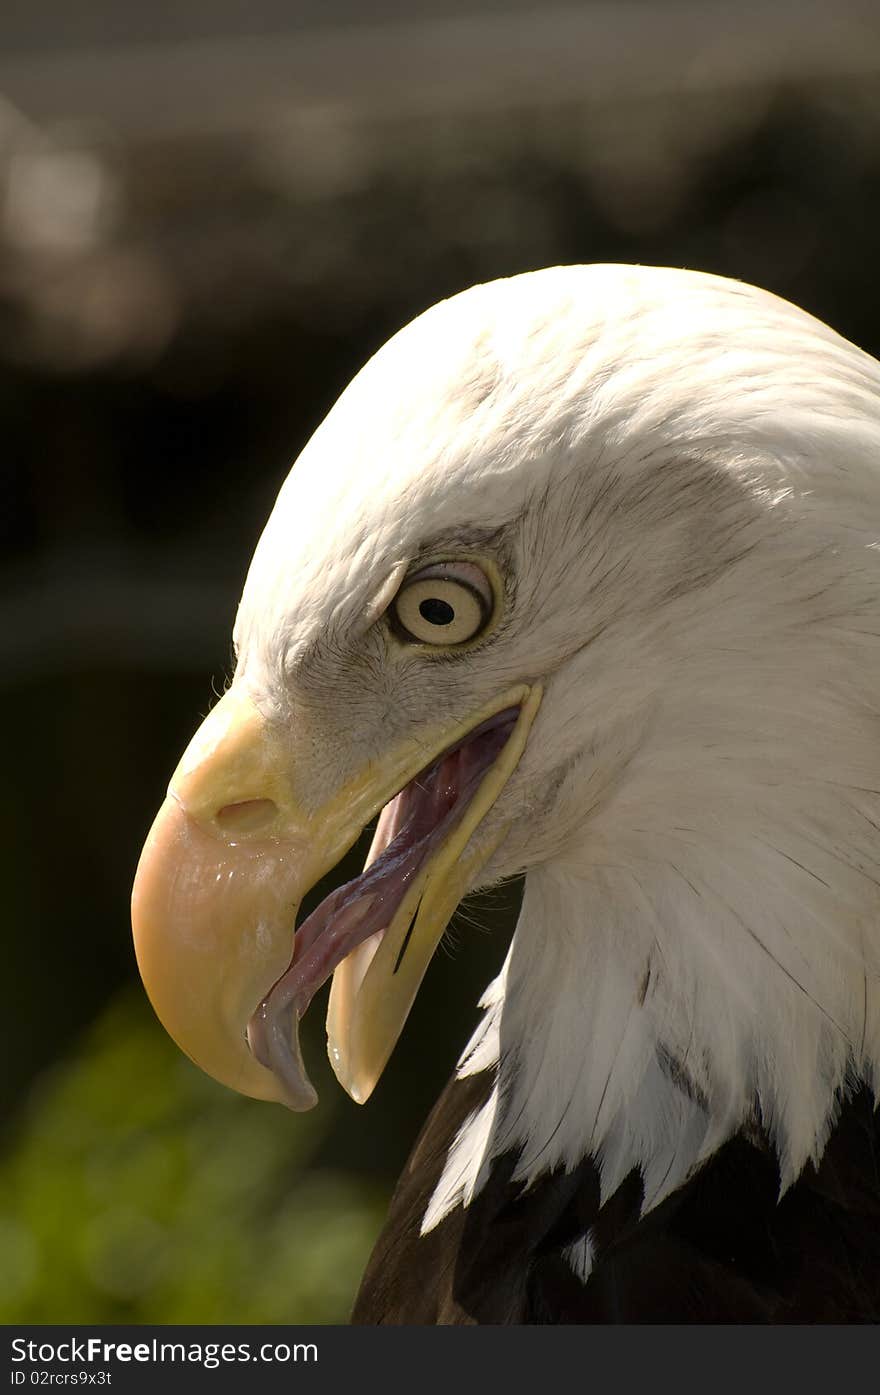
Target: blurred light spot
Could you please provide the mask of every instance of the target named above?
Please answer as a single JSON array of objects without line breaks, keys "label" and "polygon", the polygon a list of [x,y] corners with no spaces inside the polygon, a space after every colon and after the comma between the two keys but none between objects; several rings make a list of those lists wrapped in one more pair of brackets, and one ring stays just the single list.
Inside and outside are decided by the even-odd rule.
[{"label": "blurred light spot", "polygon": [[36,146],[17,150],[9,161],[4,216],[6,236],[13,245],[31,251],[72,254],[90,250],[101,244],[115,222],[120,199],[117,184],[96,154],[86,149],[64,149],[52,147],[46,139]]},{"label": "blurred light spot", "polygon": [[51,273],[44,268],[40,280],[32,285],[30,330],[16,343],[16,357],[26,360],[42,360],[72,371],[120,358],[139,363],[152,360],[165,348],[178,323],[178,301],[168,277],[155,259],[133,250],[83,258]]},{"label": "blurred light spot", "polygon": [[276,186],[301,198],[321,200],[350,193],[362,187],[368,180],[370,172],[365,146],[349,116],[334,107],[302,108],[277,127],[258,149],[257,165]]}]

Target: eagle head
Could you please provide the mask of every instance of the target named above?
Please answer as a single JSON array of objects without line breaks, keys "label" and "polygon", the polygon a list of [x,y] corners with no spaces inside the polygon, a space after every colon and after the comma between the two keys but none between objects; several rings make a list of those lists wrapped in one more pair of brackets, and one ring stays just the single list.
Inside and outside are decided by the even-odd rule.
[{"label": "eagle head", "polygon": [[[327,1022],[330,1062],[351,1097],[367,1100],[396,1042],[435,947],[460,899],[473,889],[525,871],[524,904],[506,963],[458,1072],[495,1068],[492,1097],[459,1137],[433,1215],[472,1194],[488,1156],[515,1146],[519,1178],[594,1155],[607,1192],[635,1165],[644,1175],[646,1206],[667,1193],[736,1129],[758,1121],[775,1141],[785,1182],[821,1150],[842,1093],[855,1078],[874,1084],[880,1055],[878,896],[880,621],[880,365],[804,312],[758,289],[707,275],[666,269],[588,266],[550,269],[478,286],[430,309],[383,346],[346,390],[293,466],[254,554],[235,624],[235,678],[185,750],[145,846],[132,895],[135,942],[144,984],[165,1027],[197,1064],[234,1089],[303,1110],[316,1102],[298,1047],[298,1023],[317,988],[333,974]],[[364,872],[330,894],[293,934],[299,902],[379,816]]]}]

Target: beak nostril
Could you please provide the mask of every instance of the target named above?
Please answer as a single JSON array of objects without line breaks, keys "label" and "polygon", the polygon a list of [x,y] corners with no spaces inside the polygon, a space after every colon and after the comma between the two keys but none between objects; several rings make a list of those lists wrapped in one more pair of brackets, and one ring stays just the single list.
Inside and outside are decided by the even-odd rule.
[{"label": "beak nostril", "polygon": [[274,801],[264,798],[258,798],[228,804],[220,808],[215,815],[216,822],[225,833],[245,833],[259,831],[268,826],[277,816],[278,808]]}]

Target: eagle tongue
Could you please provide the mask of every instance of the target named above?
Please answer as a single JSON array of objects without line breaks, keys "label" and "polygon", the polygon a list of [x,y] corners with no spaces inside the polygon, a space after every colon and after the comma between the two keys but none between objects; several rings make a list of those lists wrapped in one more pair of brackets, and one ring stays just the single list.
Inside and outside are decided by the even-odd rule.
[{"label": "eagle tongue", "polygon": [[445,755],[431,770],[412,781],[383,809],[364,871],[324,899],[295,933],[291,964],[253,1013],[247,1028],[248,1043],[255,1057],[273,1073],[283,1088],[288,1106],[297,1112],[313,1108],[318,1096],[306,1073],[299,1042],[299,1024],[315,994],[339,963],[367,938],[388,927],[416,871],[444,830],[458,801],[461,750]]}]

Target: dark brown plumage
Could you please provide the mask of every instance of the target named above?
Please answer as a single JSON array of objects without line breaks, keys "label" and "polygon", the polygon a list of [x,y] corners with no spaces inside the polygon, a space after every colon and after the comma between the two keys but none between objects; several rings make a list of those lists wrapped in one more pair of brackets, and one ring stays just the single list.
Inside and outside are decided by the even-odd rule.
[{"label": "dark brown plumage", "polygon": [[[641,1183],[634,1172],[601,1208],[597,1170],[588,1158],[571,1174],[547,1174],[525,1193],[508,1182],[516,1161],[511,1153],[495,1161],[486,1184],[468,1208],[459,1207],[424,1238],[419,1235],[420,1222],[458,1127],[486,1096],[492,1080],[485,1074],[450,1083],[428,1120],[393,1196],[388,1220],[367,1269],[353,1313],[355,1323],[440,1324],[571,1323],[866,1323],[880,1321],[880,1120],[865,1089],[846,1102],[818,1170],[810,1165],[780,1201],[778,1167],[764,1138],[737,1136],[720,1149],[689,1183],[640,1220]],[[562,1252],[591,1228],[597,1259],[586,1284],[577,1277]]]}]

